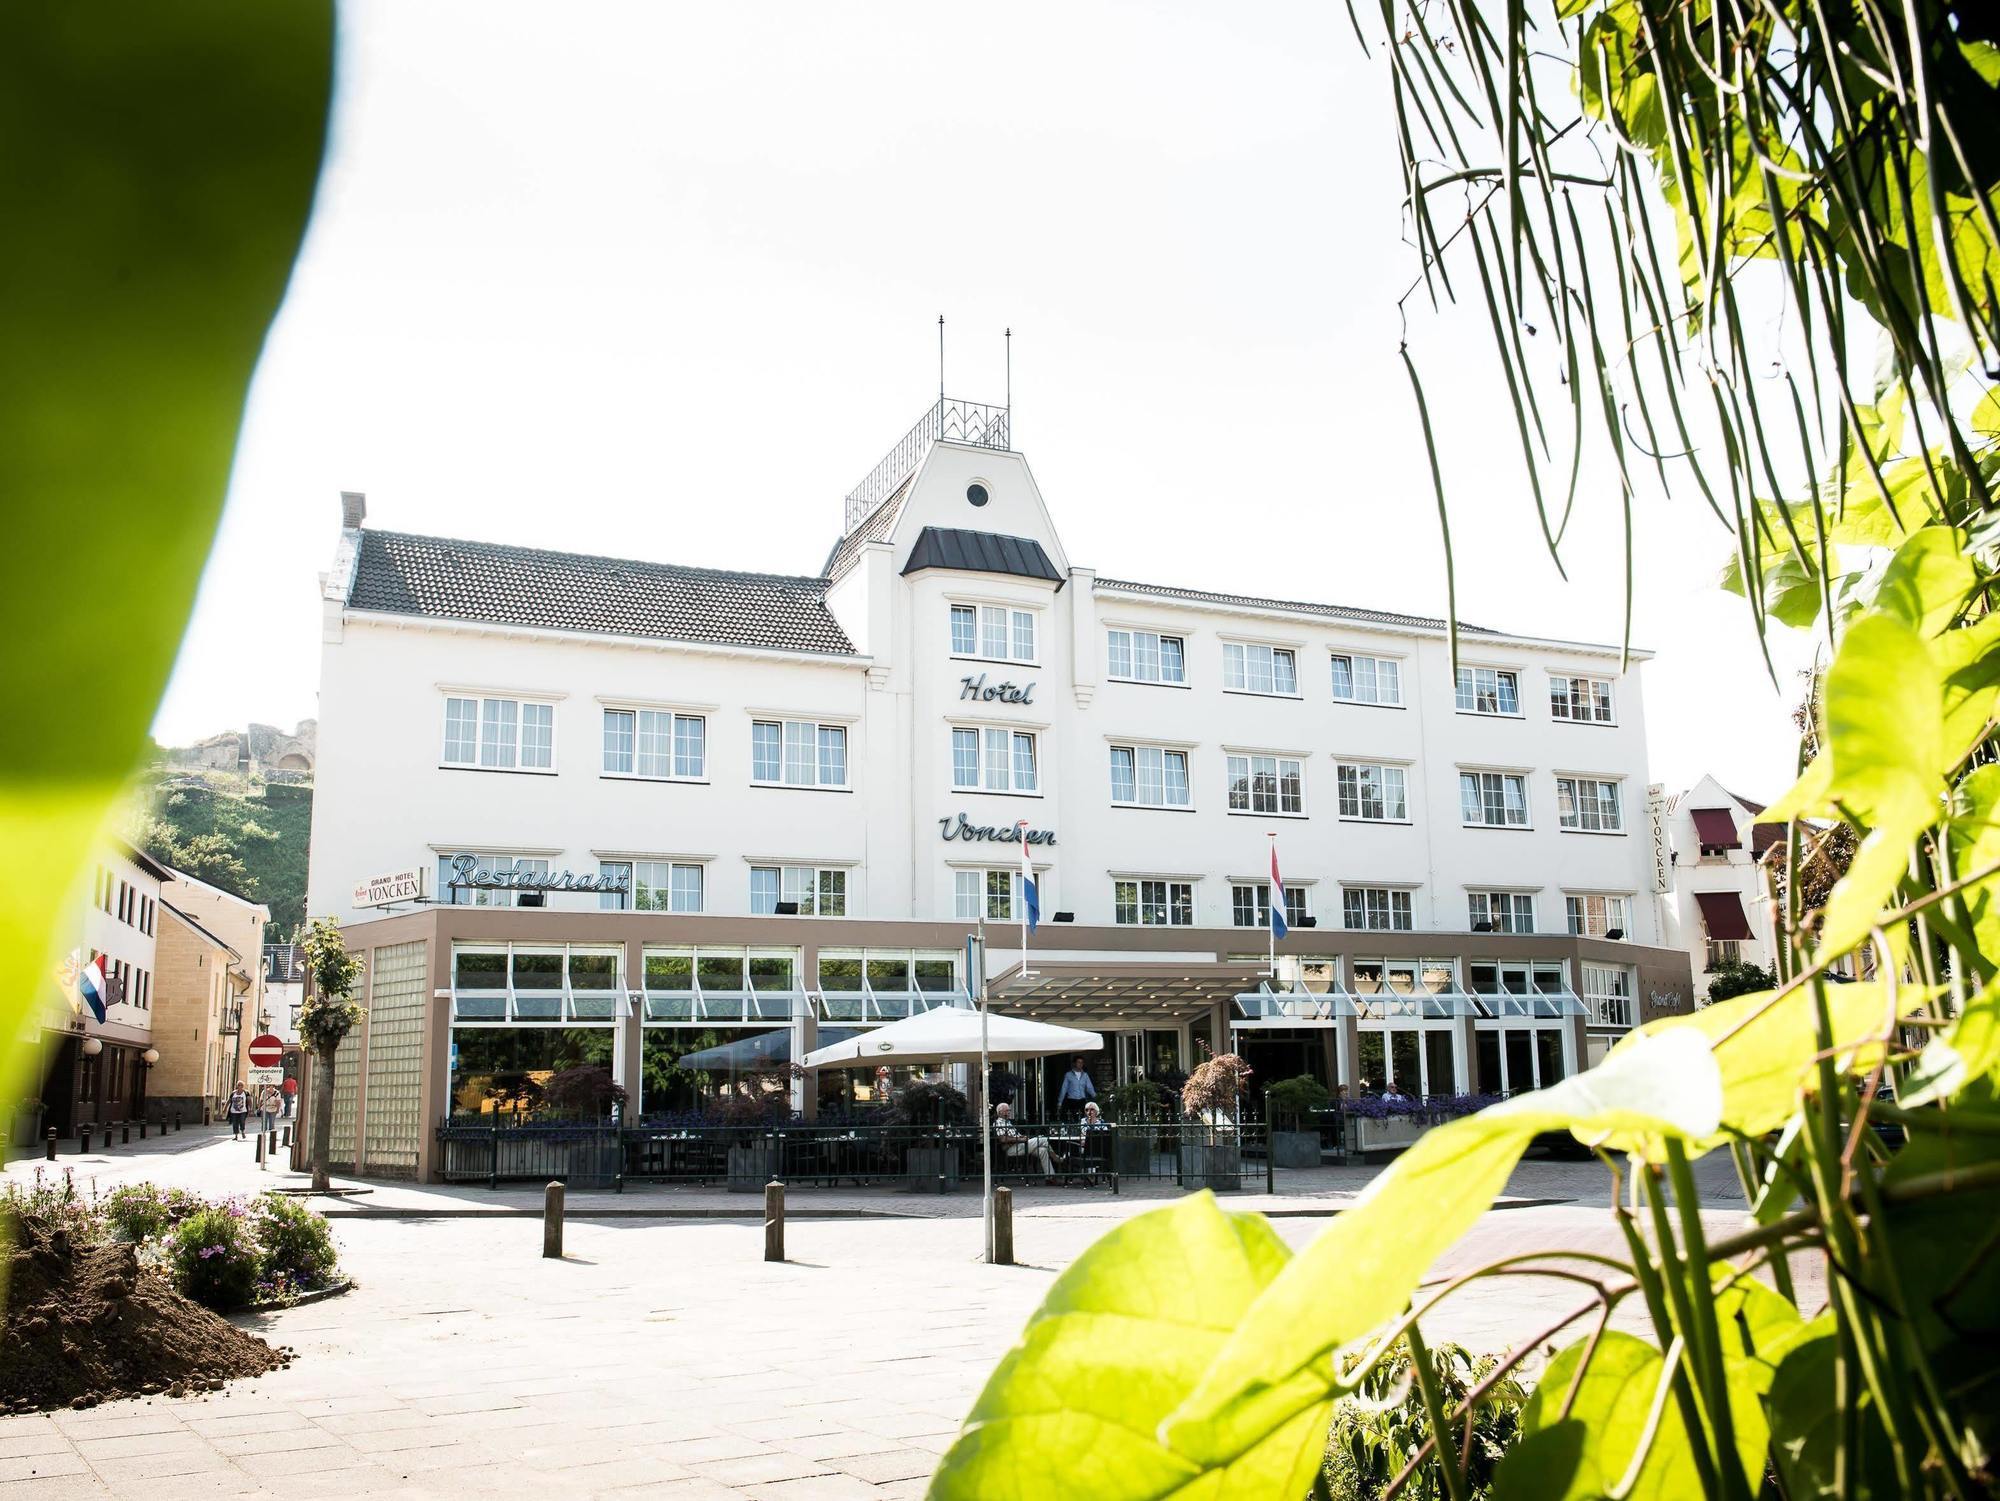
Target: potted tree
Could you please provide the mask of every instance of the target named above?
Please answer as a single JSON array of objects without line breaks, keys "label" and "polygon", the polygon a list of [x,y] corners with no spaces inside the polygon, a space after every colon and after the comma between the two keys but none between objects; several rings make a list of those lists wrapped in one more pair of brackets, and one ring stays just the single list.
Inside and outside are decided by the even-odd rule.
[{"label": "potted tree", "polygon": [[338,925],[330,919],[320,918],[312,921],[303,941],[311,984],[299,1010],[298,1029],[302,1045],[312,1055],[314,1094],[310,1141],[311,1187],[317,1193],[330,1189],[330,1158],[336,1055],[339,1045],[366,1016],[366,1008],[350,999],[361,972],[360,962],[347,951]]},{"label": "potted tree", "polygon": [[905,1167],[911,1189],[921,1192],[943,1192],[956,1187],[960,1171],[958,1147],[939,1138],[939,1128],[964,1123],[971,1110],[964,1094],[948,1082],[918,1079],[906,1084],[894,1097],[893,1117],[897,1123],[915,1128],[905,1155]]},{"label": "potted tree", "polygon": [[1169,1112],[1169,1094],[1161,1085],[1143,1075],[1136,1075],[1127,1082],[1107,1088],[1103,1107],[1113,1127],[1113,1152],[1114,1170],[1121,1175],[1147,1175],[1151,1173],[1155,1136],[1154,1124],[1166,1118]]},{"label": "potted tree", "polygon": [[1180,1093],[1185,1114],[1204,1129],[1182,1132],[1180,1144],[1181,1181],[1221,1191],[1239,1188],[1241,1150],[1236,1118],[1238,1102],[1252,1070],[1238,1054],[1216,1054],[1201,1064],[1190,1074]]},{"label": "potted tree", "polygon": [[614,1180],[618,1174],[620,1149],[617,1134],[612,1128],[614,1113],[622,1111],[627,1099],[626,1091],[614,1080],[609,1070],[599,1065],[583,1064],[556,1072],[540,1085],[543,1109],[561,1120],[603,1128],[567,1143],[564,1154],[570,1172],[581,1179]]},{"label": "potted tree", "polygon": [[1321,1146],[1319,1132],[1312,1120],[1314,1113],[1327,1107],[1331,1098],[1328,1089],[1309,1074],[1271,1083],[1264,1092],[1269,1128],[1269,1148],[1274,1166],[1285,1168],[1317,1168],[1321,1161]]}]

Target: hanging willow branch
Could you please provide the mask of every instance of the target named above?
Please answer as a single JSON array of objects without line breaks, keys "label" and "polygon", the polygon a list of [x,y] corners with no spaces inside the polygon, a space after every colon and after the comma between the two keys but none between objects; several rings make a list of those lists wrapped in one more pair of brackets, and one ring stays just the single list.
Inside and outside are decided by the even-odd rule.
[{"label": "hanging willow branch", "polygon": [[[1836,629],[1844,574],[1838,544],[1888,547],[1922,525],[1945,524],[1966,535],[1995,509],[2000,432],[2000,140],[2000,8],[1967,0],[1469,0],[1381,1],[1417,282],[1434,305],[1476,276],[1544,543],[1556,561],[1578,493],[1584,443],[1611,459],[1626,533],[1626,646],[1631,624],[1631,501],[1640,480],[1676,499],[1698,495],[1734,535],[1726,585],[1744,594],[1761,641],[1771,620]],[[1852,346],[1872,329],[1880,342],[1873,378],[1863,380]],[[1769,330],[1744,310],[1747,296],[1784,312]],[[1568,398],[1552,412],[1538,394],[1554,383]],[[1550,432],[1563,406],[1569,431]]]}]

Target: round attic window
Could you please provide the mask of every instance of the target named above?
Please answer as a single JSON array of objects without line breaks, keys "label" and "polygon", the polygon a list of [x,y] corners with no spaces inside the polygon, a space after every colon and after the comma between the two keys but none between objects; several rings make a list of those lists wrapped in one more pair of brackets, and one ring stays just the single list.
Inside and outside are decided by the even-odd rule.
[{"label": "round attic window", "polygon": [[975,482],[967,487],[966,498],[973,507],[983,507],[988,503],[989,497],[988,491],[984,484]]}]

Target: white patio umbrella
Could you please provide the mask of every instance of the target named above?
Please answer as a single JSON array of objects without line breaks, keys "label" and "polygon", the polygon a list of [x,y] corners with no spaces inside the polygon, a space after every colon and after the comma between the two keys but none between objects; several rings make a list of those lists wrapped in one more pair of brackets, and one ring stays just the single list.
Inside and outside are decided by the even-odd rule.
[{"label": "white patio umbrella", "polygon": [[1042,1056],[1072,1052],[1094,1052],[1103,1046],[1098,1033],[989,1012],[985,1014],[986,1033],[982,1047],[981,1012],[959,1006],[941,1006],[855,1035],[812,1051],[799,1060],[805,1068],[871,1066],[890,1060],[962,1060],[979,1058],[983,1051],[997,1055]]}]

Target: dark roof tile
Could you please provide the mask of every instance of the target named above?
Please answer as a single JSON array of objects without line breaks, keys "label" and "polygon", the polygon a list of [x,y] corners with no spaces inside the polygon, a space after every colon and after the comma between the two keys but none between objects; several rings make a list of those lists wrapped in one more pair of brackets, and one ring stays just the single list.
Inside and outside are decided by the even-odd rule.
[{"label": "dark roof tile", "polygon": [[[1100,577],[1096,582],[1097,588],[1142,593],[1196,603],[1208,603],[1231,607],[1277,610],[1411,629],[1444,630],[1448,623],[1442,619],[1340,605],[1281,600],[1166,586]],[[1460,621],[1458,627],[1461,633],[1498,634],[1490,629]]]},{"label": "dark roof tile", "polygon": [[902,571],[905,575],[929,568],[1001,574],[1047,580],[1061,586],[1064,580],[1039,542],[1030,539],[978,531],[927,526],[921,530]]},{"label": "dark roof tile", "polygon": [[364,529],[347,605],[362,611],[821,654],[853,654],[854,647],[827,608],[825,579],[704,569]]}]

